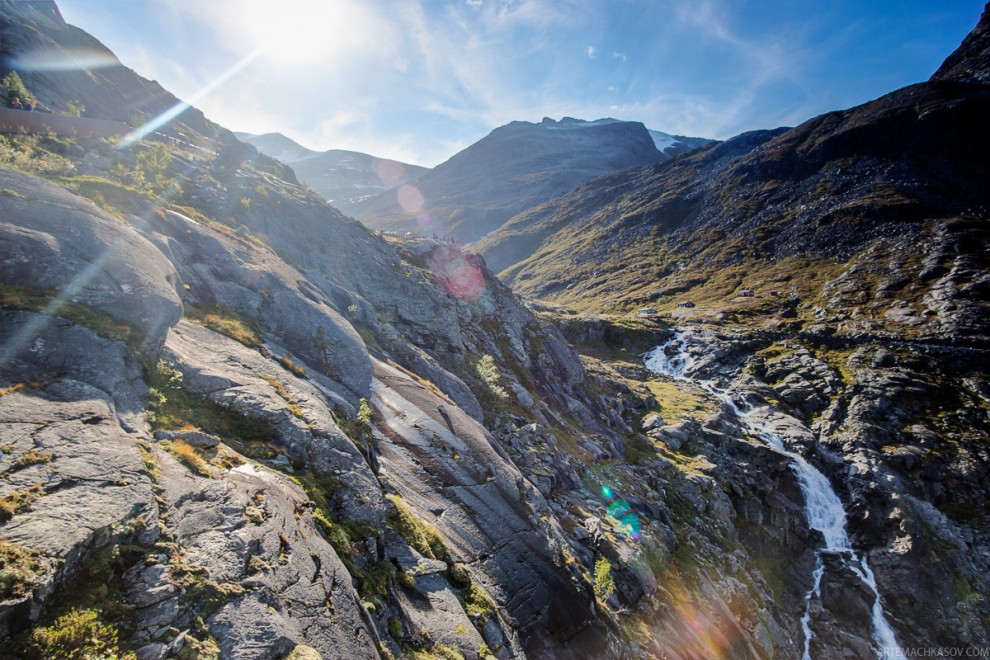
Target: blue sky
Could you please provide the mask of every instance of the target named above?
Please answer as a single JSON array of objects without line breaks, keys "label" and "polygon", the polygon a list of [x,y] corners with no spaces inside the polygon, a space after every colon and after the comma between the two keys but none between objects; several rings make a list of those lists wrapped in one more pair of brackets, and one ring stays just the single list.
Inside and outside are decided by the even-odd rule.
[{"label": "blue sky", "polygon": [[670,133],[725,139],[747,130],[797,124],[820,113],[862,103],[899,87],[927,79],[976,23],[984,0],[83,0],[58,0],[65,19],[101,39],[128,66],[188,100],[230,68],[251,58],[236,74],[194,103],[211,119],[231,129],[257,133],[279,131],[312,149],[350,149],[428,166],[436,165],[501,125],[514,120],[539,121],[543,116],[594,119],[608,116],[644,122],[648,127]]}]

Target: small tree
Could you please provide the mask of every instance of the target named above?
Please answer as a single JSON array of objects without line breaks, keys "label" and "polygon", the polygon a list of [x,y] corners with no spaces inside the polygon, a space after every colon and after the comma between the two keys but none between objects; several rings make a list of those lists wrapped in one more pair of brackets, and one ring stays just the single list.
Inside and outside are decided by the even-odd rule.
[{"label": "small tree", "polygon": [[0,87],[2,87],[6,95],[7,99],[18,97],[22,99],[30,96],[28,91],[19,74],[15,71],[10,71],[0,82]]},{"label": "small tree", "polygon": [[145,149],[138,154],[136,169],[141,172],[143,178],[154,191],[161,192],[168,182],[168,168],[172,158],[164,144],[155,141],[149,148]]}]

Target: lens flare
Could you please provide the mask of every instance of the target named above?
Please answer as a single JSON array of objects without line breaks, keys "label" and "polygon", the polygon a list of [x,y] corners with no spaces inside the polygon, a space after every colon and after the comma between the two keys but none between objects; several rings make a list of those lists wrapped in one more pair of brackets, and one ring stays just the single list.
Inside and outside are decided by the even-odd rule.
[{"label": "lens flare", "polygon": [[486,292],[487,288],[480,263],[480,258],[475,255],[463,252],[455,246],[446,244],[436,246],[426,255],[426,260],[433,275],[443,288],[452,296],[463,302],[475,302]]},{"label": "lens flare", "polygon": [[400,163],[395,161],[379,159],[374,159],[372,165],[373,170],[383,184],[389,187],[393,187],[399,184],[405,180],[405,167]]},{"label": "lens flare", "polygon": [[116,146],[119,149],[127,148],[177,117],[199,100],[230,79],[264,52],[264,48],[258,48],[247,55],[191,96],[187,101],[181,101],[123,137]]},{"label": "lens flare", "polygon": [[400,187],[397,192],[397,198],[400,205],[407,213],[415,214],[419,212],[425,204],[425,200],[421,192],[415,187],[407,184]]},{"label": "lens flare", "polygon": [[11,64],[11,69],[26,71],[56,71],[89,70],[121,65],[119,61],[109,52],[83,48],[56,51],[52,50],[35,50],[14,59]]},{"label": "lens flare", "polygon": [[610,505],[607,510],[608,515],[618,520],[631,512],[631,508],[628,502],[624,500],[618,500]]}]

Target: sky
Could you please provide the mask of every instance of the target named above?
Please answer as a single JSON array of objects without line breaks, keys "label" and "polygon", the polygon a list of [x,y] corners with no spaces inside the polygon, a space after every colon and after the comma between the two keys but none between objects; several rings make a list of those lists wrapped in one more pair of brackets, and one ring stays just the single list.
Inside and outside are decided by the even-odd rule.
[{"label": "sky", "polygon": [[649,128],[673,134],[725,139],[749,130],[797,124],[824,112],[854,106],[906,85],[926,80],[980,19],[982,0],[57,0],[65,19],[103,41],[126,65],[201,109],[208,118],[232,130],[253,133],[281,132],[311,150],[347,149],[432,167],[509,121],[569,117],[591,120],[606,117],[643,122]]}]

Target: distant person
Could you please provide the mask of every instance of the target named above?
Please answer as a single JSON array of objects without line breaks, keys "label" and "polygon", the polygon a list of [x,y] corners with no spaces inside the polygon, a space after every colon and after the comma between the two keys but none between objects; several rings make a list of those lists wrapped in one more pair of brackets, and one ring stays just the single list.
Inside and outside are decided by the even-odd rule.
[{"label": "distant person", "polygon": [[33,111],[34,107],[30,100],[29,99],[25,99],[23,103],[23,110],[28,111]]},{"label": "distant person", "polygon": [[8,107],[12,109],[20,110],[24,109],[18,97],[14,97],[8,102]]}]

